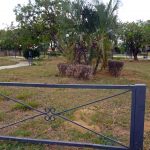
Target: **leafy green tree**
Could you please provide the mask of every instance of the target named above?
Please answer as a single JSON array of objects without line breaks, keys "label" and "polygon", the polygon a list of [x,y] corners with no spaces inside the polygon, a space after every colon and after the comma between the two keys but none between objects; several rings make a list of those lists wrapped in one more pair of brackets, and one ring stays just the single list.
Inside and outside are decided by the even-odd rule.
[{"label": "leafy green tree", "polygon": [[19,35],[18,29],[15,29],[12,24],[9,28],[6,29],[8,30],[1,30],[0,37],[0,45],[1,49],[6,51],[7,50],[13,50],[15,53],[16,56],[16,51],[20,51]]},{"label": "leafy green tree", "polygon": [[150,46],[150,20],[146,21],[142,23],[143,29],[144,34],[143,32],[144,39],[144,45],[146,45]]},{"label": "leafy green tree", "polygon": [[139,22],[136,23],[134,22],[130,23],[125,23],[121,25],[121,29],[120,33],[121,37],[120,35],[122,41],[123,41],[126,46],[126,47],[134,57],[134,60],[138,60],[138,57],[137,56],[140,51],[140,48],[142,48],[144,41],[144,34],[143,30],[144,32],[143,28],[144,29],[142,24]]}]

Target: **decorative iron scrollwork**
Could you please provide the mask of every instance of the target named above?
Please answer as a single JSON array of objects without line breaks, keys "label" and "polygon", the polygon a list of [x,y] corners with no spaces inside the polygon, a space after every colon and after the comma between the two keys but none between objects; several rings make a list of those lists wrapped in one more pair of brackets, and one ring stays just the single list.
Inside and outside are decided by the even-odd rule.
[{"label": "decorative iron scrollwork", "polygon": [[56,109],[52,107],[50,108],[45,108],[46,115],[45,115],[44,119],[47,121],[54,121],[55,119],[55,115]]}]

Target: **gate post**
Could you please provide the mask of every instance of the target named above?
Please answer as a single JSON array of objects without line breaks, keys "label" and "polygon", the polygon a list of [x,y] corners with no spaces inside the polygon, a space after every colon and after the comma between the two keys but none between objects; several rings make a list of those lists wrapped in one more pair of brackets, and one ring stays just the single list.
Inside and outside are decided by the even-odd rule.
[{"label": "gate post", "polygon": [[131,113],[131,118],[130,135],[130,150],[143,150],[143,145],[144,129],[144,123],[145,107],[146,91],[146,85],[142,84],[138,84],[134,86],[133,87],[132,92],[132,96]]}]

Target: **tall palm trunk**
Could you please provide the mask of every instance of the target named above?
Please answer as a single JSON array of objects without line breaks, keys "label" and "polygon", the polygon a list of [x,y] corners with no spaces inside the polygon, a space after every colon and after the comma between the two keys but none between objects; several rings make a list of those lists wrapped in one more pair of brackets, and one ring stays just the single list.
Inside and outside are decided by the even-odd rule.
[{"label": "tall palm trunk", "polygon": [[94,68],[93,74],[97,74],[96,73],[98,69],[99,64],[100,64],[103,52],[104,51],[103,46],[103,37],[101,38],[98,37],[97,40],[98,38],[98,56],[96,62],[96,64]]},{"label": "tall palm trunk", "polygon": [[97,74],[96,73],[98,69],[99,64],[101,60],[101,49],[98,54],[98,55],[95,67],[94,68],[93,74]]}]

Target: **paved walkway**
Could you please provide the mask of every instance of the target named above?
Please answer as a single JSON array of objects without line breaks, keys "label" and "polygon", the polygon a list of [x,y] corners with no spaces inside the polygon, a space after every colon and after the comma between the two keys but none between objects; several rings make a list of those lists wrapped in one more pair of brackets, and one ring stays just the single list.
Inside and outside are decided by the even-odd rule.
[{"label": "paved walkway", "polygon": [[7,69],[11,69],[20,67],[29,66],[29,63],[26,61],[21,61],[23,62],[19,62],[18,64],[6,66],[0,66],[0,70]]},{"label": "paved walkway", "polygon": [[[127,56],[122,54],[114,54],[113,57],[115,58],[119,58],[117,57],[122,58],[133,59],[134,57],[131,58],[131,56]],[[141,60],[150,60],[150,56],[146,57],[148,58],[143,58],[143,56],[138,56],[138,59]]]}]

